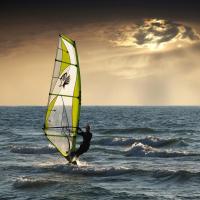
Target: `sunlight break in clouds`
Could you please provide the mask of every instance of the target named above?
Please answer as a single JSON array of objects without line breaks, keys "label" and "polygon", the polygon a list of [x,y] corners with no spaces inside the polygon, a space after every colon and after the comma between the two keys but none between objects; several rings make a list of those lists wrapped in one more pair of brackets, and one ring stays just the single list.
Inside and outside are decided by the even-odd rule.
[{"label": "sunlight break in clouds", "polygon": [[[172,43],[181,42],[193,43],[199,40],[200,38],[199,34],[193,29],[191,27],[178,23],[167,20],[161,19],[145,19],[140,23],[136,24],[128,25],[121,27],[117,30],[117,34],[111,39],[110,38],[110,42],[117,46],[122,46],[127,47],[134,46],[138,48],[145,48],[153,50],[158,50],[163,48],[168,44]],[[181,44],[177,44],[178,48],[179,47],[183,46]]]}]

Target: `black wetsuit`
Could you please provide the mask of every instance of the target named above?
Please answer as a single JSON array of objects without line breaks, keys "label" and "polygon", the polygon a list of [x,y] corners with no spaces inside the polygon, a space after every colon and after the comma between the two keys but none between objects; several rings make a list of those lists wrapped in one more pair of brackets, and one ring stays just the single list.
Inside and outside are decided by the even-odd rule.
[{"label": "black wetsuit", "polygon": [[81,135],[83,137],[83,141],[80,146],[79,149],[78,148],[75,152],[75,155],[78,157],[82,154],[88,151],[88,150],[90,146],[90,142],[92,137],[92,133],[90,132],[86,132],[80,131],[82,132],[78,132],[78,135]]}]

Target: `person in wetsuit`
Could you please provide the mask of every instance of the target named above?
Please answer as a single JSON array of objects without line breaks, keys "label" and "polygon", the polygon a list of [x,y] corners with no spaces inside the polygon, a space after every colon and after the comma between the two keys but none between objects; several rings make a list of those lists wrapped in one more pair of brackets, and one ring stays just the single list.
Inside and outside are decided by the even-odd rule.
[{"label": "person in wetsuit", "polygon": [[[78,158],[79,156],[88,151],[89,147],[90,147],[90,143],[92,138],[92,133],[90,131],[90,127],[88,123],[85,128],[86,128],[86,131],[85,132],[83,131],[79,128],[79,130],[77,134],[83,137],[83,142],[81,143],[79,148],[75,151],[70,153],[70,155],[65,158],[70,162],[71,162],[74,157]],[[77,161],[73,162],[76,163],[76,162]]]},{"label": "person in wetsuit", "polygon": [[87,124],[86,129],[86,130],[84,133],[80,128],[80,132],[78,132],[78,136],[79,135],[83,137],[83,141],[80,146],[79,149],[78,149],[74,152],[76,157],[78,158],[79,156],[88,151],[89,147],[90,147],[90,143],[92,138],[92,133],[90,132],[90,128],[89,124]]}]

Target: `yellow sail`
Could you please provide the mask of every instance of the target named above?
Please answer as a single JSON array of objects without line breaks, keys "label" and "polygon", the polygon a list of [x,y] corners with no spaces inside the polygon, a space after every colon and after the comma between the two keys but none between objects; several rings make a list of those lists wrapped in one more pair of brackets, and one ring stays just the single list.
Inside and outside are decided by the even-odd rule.
[{"label": "yellow sail", "polygon": [[76,148],[76,137],[78,129],[79,123],[81,100],[81,86],[80,71],[77,52],[75,41],[62,34],[63,35],[59,35],[59,42],[57,50],[54,68],[51,84],[49,95],[47,111],[46,112],[44,130],[45,134],[49,140],[58,150],[63,156],[67,156],[70,151],[74,151]]}]

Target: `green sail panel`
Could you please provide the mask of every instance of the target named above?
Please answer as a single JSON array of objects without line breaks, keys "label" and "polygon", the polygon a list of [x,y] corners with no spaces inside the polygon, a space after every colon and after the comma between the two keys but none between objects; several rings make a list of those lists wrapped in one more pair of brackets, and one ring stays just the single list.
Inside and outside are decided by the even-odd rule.
[{"label": "green sail panel", "polygon": [[54,69],[52,77],[51,85],[49,94],[48,105],[46,114],[45,119],[45,125],[44,132],[48,139],[57,149],[63,156],[67,156],[70,151],[74,151],[76,148],[76,137],[78,129],[79,123],[80,114],[81,98],[81,81],[79,64],[78,60],[78,56],[75,42],[66,36],[64,35],[60,35],[59,40],[55,61]]}]

